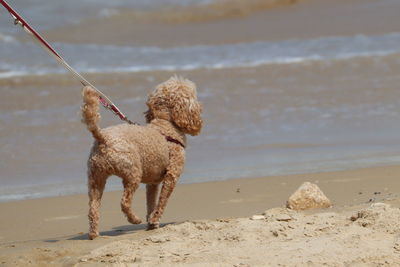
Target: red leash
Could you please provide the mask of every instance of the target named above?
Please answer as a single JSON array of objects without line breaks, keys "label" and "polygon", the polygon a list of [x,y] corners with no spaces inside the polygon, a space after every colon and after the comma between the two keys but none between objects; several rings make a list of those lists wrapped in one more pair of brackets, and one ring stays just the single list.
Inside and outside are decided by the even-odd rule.
[{"label": "red leash", "polygon": [[110,110],[122,120],[130,124],[136,124],[128,119],[116,106],[110,99],[94,86],[90,83],[81,75],[70,66],[51,46],[39,33],[35,30],[4,0],[0,0],[0,4],[4,6],[14,19],[14,24],[19,25],[36,40],[37,40],[42,47],[51,55],[62,65],[69,71],[80,81],[82,85],[86,86],[90,86],[95,89],[98,93],[100,102],[106,109]]}]

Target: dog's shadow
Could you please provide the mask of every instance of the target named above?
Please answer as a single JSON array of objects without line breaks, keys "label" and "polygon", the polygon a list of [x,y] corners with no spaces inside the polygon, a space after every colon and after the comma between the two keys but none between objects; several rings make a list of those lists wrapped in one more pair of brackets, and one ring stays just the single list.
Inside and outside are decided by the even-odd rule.
[{"label": "dog's shadow", "polygon": [[[147,230],[147,224],[140,224],[138,225],[125,225],[112,228],[113,230],[106,231],[100,232],[100,236],[111,237],[112,237],[129,234],[139,231]],[[67,239],[68,240],[88,240],[88,234],[86,233],[84,234],[80,234]],[[173,224],[175,222],[172,222],[168,223],[160,224],[160,228],[170,224]],[[149,232],[153,231],[154,230],[149,230]]]}]

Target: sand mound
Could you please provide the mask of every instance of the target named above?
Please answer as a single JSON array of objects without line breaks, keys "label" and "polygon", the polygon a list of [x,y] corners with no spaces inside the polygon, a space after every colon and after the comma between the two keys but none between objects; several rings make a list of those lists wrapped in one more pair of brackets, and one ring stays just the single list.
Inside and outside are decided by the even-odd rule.
[{"label": "sand mound", "polygon": [[212,221],[195,221],[166,226],[156,231],[151,235],[140,240],[128,239],[114,242],[92,251],[89,255],[81,258],[81,265],[103,263],[120,266],[136,263],[142,266],[173,265],[184,266],[232,266],[301,265],[319,266],[324,264],[328,266],[349,265],[389,265],[400,264],[400,240],[398,236],[400,229],[400,210],[383,203],[376,203],[367,208],[345,213],[324,212],[309,215],[284,208],[277,208],[269,210],[260,215],[251,218],[229,219],[224,219]]}]

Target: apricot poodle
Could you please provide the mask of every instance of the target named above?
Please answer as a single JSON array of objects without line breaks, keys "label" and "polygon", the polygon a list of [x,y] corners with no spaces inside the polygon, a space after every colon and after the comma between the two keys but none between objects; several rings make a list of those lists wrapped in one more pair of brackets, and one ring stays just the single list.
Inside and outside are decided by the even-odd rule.
[{"label": "apricot poodle", "polygon": [[[141,221],[131,208],[132,197],[141,182],[146,184],[147,212],[148,229],[154,229],[159,227],[159,222],[169,198],[184,167],[186,139],[185,134],[198,135],[202,127],[201,112],[202,108],[197,99],[195,84],[189,80],[174,76],[156,87],[155,91],[150,94],[147,101],[148,110],[145,114],[147,123],[145,126],[121,124],[101,129],[97,124],[100,118],[99,111],[99,100],[97,92],[91,87],[84,87],[83,91],[82,122],[86,124],[88,129],[92,134],[95,140],[88,161],[89,225],[90,223],[89,238],[94,240],[99,234],[98,228],[100,203],[107,178],[113,174],[122,178],[124,189],[121,201],[121,208],[130,223],[138,225]],[[163,183],[158,202],[159,183]]]}]

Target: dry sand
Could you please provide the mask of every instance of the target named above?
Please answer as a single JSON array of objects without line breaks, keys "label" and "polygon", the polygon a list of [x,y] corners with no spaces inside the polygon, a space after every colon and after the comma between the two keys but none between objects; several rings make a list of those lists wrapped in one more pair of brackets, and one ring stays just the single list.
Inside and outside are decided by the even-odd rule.
[{"label": "dry sand", "polygon": [[[6,266],[20,266],[73,265],[84,266],[88,265],[145,266],[167,265],[198,266],[208,265],[215,266],[288,266],[303,265],[318,266],[325,264],[329,266],[357,265],[361,266],[400,265],[400,209],[400,179],[400,166],[387,166],[358,170],[234,180],[207,183],[179,185],[172,196],[163,219],[164,226],[158,230],[145,232],[145,225],[129,226],[119,209],[120,192],[107,192],[103,200],[101,219],[101,237],[93,241],[87,240],[87,196],[81,195],[0,203],[2,218],[0,222],[0,264]],[[295,212],[284,208],[286,200],[304,180],[317,183],[334,204],[333,208],[308,212]],[[140,190],[133,202],[140,216],[144,216],[144,190]],[[265,214],[255,221],[250,218],[256,214]]]},{"label": "dry sand", "polygon": [[343,213],[323,212],[312,215],[308,215],[281,208],[267,210],[264,214],[255,220],[250,218],[210,220],[204,221],[193,221],[167,226],[152,235],[138,239],[130,238],[113,242],[92,251],[80,259],[81,265],[102,263],[109,264],[131,264],[156,266],[175,265],[186,266],[190,265],[207,266],[277,266],[312,265],[317,266],[326,265],[330,266],[347,265],[387,265],[400,264],[400,240],[397,236],[400,224],[399,220],[400,210],[383,203],[376,203],[367,208]]}]

